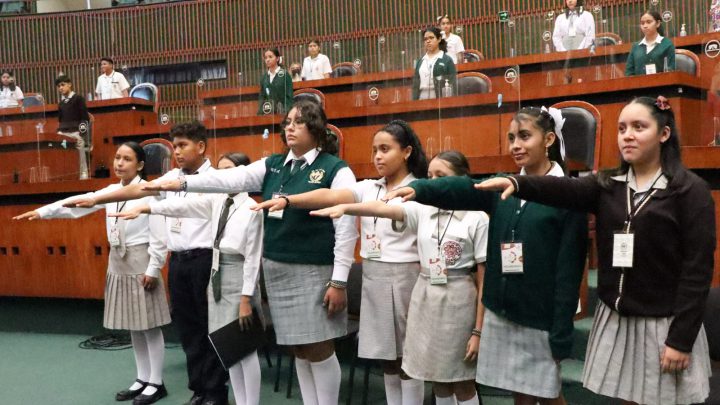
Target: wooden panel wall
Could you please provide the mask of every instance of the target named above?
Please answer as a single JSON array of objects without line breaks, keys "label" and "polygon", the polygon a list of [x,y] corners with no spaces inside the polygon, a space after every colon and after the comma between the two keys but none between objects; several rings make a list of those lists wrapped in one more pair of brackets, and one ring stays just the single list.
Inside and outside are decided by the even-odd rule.
[{"label": "wooden panel wall", "polygon": [[[118,71],[128,67],[220,59],[228,60],[228,79],[204,83],[202,90],[252,84],[257,83],[262,70],[261,49],[277,45],[285,56],[285,63],[302,61],[306,42],[314,37],[320,39],[333,63],[361,59],[364,71],[369,72],[406,68],[423,52],[418,29],[434,23],[435,17],[446,13],[454,17],[456,25],[461,26],[466,47],[481,50],[489,59],[509,55],[511,46],[518,55],[543,51],[542,32],[552,28],[552,22],[546,18],[548,11],[560,12],[562,0],[420,0],[398,1],[374,0],[338,0],[319,2],[315,0],[201,0],[195,1],[71,13],[0,17],[0,36],[6,46],[0,48],[0,68],[12,68],[23,91],[43,93],[49,102],[57,101],[53,81],[59,71],[74,77],[78,93],[93,92],[99,57],[110,56],[116,60]],[[636,24],[641,11],[649,7],[650,0],[588,0],[588,9],[600,5],[601,11],[596,16],[599,31],[606,30],[618,33],[626,40],[637,40],[640,34]],[[681,23],[686,23],[690,34],[707,30],[707,3],[694,0],[661,0],[658,9],[672,11],[675,17],[667,26],[669,36],[677,35]],[[200,89],[194,84],[161,86],[162,111],[170,113],[176,120],[193,119],[197,113],[197,94]],[[501,10],[510,10],[516,25],[511,29],[497,21],[497,13]]]}]

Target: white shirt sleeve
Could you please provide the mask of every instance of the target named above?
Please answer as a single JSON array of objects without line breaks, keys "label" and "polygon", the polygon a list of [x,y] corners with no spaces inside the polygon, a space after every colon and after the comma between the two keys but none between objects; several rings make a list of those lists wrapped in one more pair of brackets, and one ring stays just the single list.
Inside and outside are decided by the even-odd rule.
[{"label": "white shirt sleeve", "polygon": [[585,37],[580,47],[581,49],[588,48],[591,46],[595,38],[595,22],[593,17],[591,13],[584,11],[580,18],[585,29]]},{"label": "white shirt sleeve", "polygon": [[303,61],[303,63],[301,73],[301,77],[305,80],[311,80],[312,78],[312,64],[309,57],[306,57]]},{"label": "white shirt sleeve", "polygon": [[16,86],[15,91],[15,98],[18,102],[24,99],[24,95],[20,87]]},{"label": "white shirt sleeve", "polygon": [[479,212],[479,220],[474,225],[474,232],[472,233],[472,237],[474,248],[474,256],[477,264],[486,262],[488,234],[488,228],[489,220],[487,215],[483,212]]},{"label": "white shirt sleeve", "polygon": [[241,295],[254,296],[259,277],[262,254],[263,224],[263,216],[262,212],[252,212],[250,221],[248,221],[248,228],[246,231],[246,239],[247,241],[245,253],[245,259],[243,269],[243,285]]},{"label": "white shirt sleeve", "polygon": [[153,201],[149,204],[152,214],[170,217],[201,218],[208,219],[212,219],[212,200],[211,196],[203,195],[205,196],[196,196],[184,198],[157,200]]},{"label": "white shirt sleeve", "polygon": [[[165,218],[157,215],[150,215],[148,219],[149,233],[149,244],[148,251],[150,258],[145,274],[145,275],[156,278],[160,277],[161,270],[164,266],[166,261],[167,255],[166,233]],[[154,196],[149,198],[155,200]]]},{"label": "white shirt sleeve", "polygon": [[327,56],[323,54],[323,58],[322,62],[321,71],[324,74],[328,74],[332,73],[332,67],[328,57]]},{"label": "white shirt sleeve", "polygon": [[190,175],[185,177],[187,184],[187,191],[192,192],[220,193],[251,192],[261,191],[266,171],[265,158],[247,165],[224,170],[213,170],[195,175]]},{"label": "white shirt sleeve", "polygon": [[567,24],[568,26],[568,21],[564,14],[560,14],[556,19],[554,26],[553,37],[553,41],[556,51],[566,51],[563,45],[563,37],[568,34]]},{"label": "white shirt sleeve", "polygon": [[417,233],[422,206],[418,203],[411,201],[400,204],[404,211],[404,227],[407,227],[408,230],[412,232]]},{"label": "white shirt sleeve", "polygon": [[101,85],[101,79],[102,75],[97,78],[95,92],[96,95],[100,95],[102,94]]},{"label": "white shirt sleeve", "polygon": [[93,198],[98,195],[107,192],[107,188],[95,192],[87,193],[82,195],[72,196],[67,198],[36,209],[41,218],[46,219],[60,218],[67,219],[75,219],[80,218],[105,208],[105,205],[101,204],[95,206],[91,208],[69,208],[63,207],[63,204],[78,198]]},{"label": "white shirt sleeve", "polygon": [[130,85],[124,76],[124,75],[119,73],[119,78],[118,82],[120,91],[124,91],[129,89],[130,87]]},{"label": "white shirt sleeve", "polygon": [[[333,280],[346,282],[348,278],[350,268],[354,260],[355,245],[358,237],[358,233],[355,222],[355,216],[344,215],[341,218],[333,220],[335,231],[334,260],[334,265],[332,279]],[[337,171],[331,185],[330,189],[351,189],[356,182],[356,179],[349,167],[345,167]]]}]

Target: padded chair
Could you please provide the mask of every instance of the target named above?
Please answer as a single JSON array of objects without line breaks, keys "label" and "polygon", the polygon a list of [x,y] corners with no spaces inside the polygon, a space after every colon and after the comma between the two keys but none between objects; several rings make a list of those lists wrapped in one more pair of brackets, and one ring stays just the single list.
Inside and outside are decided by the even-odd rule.
[{"label": "padded chair", "polygon": [[316,89],[310,88],[303,88],[294,91],[293,100],[294,103],[303,100],[311,100],[320,103],[323,108],[325,108],[325,97],[323,93]]},{"label": "padded chair", "polygon": [[334,137],[337,147],[338,151],[337,155],[340,159],[344,159],[344,138],[342,132],[335,126],[331,124],[327,124],[328,132],[329,130],[330,135]]},{"label": "padded chair", "polygon": [[457,83],[458,95],[489,93],[492,91],[492,84],[490,78],[484,74],[477,72],[465,72],[457,75]]},{"label": "padded chair", "polygon": [[474,49],[466,49],[463,53],[463,59],[465,63],[478,62],[484,60],[484,56],[483,56],[482,52],[479,51]]},{"label": "padded chair", "polygon": [[159,90],[154,84],[150,83],[142,83],[133,87],[129,93],[129,97],[133,97],[142,99],[150,101],[154,103],[154,111],[157,112],[159,104]]},{"label": "padded chair", "polygon": [[335,78],[339,77],[343,77],[354,76],[360,74],[360,70],[351,62],[343,62],[337,64],[332,67],[332,72],[331,77]]},{"label": "padded chair", "polygon": [[700,62],[699,58],[694,52],[684,49],[675,49],[676,70],[684,72],[694,76],[700,77],[700,68],[699,70]]},{"label": "padded chair", "polygon": [[44,98],[40,95],[29,95],[31,96],[26,95],[23,99],[22,103],[22,107],[26,107],[41,106],[44,104]]},{"label": "padded chair", "polygon": [[610,32],[604,32],[596,34],[595,41],[596,47],[605,46],[609,46],[618,45],[623,43],[622,38],[618,35],[614,33]]},{"label": "padded chair", "polygon": [[144,169],[145,176],[160,176],[164,174],[174,166],[173,151],[173,144],[167,140],[159,138],[155,138],[144,141],[140,144],[146,155],[146,159]]}]

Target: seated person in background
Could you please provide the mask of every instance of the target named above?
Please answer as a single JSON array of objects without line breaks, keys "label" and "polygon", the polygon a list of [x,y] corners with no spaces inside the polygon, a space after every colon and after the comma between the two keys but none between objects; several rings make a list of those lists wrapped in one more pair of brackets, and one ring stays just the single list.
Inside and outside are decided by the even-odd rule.
[{"label": "seated person in background", "polygon": [[[282,64],[282,56],[277,48],[269,48],[264,51],[263,57],[267,70],[261,78],[258,105],[258,115],[263,115],[267,113],[271,113],[279,114],[289,110],[293,102],[293,90],[292,79]],[[266,113],[264,106],[266,102],[271,102],[271,108]]]},{"label": "seated person in background", "polygon": [[638,75],[659,73],[667,70],[671,71],[675,69],[675,49],[673,43],[668,39],[663,37],[662,19],[659,13],[654,10],[648,10],[641,16],[640,27],[644,37],[641,41],[634,43],[628,56],[625,73],[626,76]]},{"label": "seated person in background", "polygon": [[454,89],[455,87],[457,71],[451,58],[445,53],[447,49],[445,40],[442,38],[440,30],[434,26],[423,30],[422,34],[424,39],[426,54],[420,59],[416,63],[413,81],[413,90],[412,95],[414,100],[440,98],[442,95],[442,90],[446,82]]},{"label": "seated person in background", "polygon": [[11,108],[20,106],[24,97],[23,93],[19,87],[15,83],[15,79],[13,73],[8,70],[3,70],[0,79],[0,108]]},{"label": "seated person in background", "polygon": [[441,31],[442,37],[446,42],[447,46],[447,53],[456,65],[463,62],[463,56],[462,54],[465,50],[462,38],[452,32],[453,26],[452,22],[447,14],[438,18],[439,27]]},{"label": "seated person in background", "polygon": [[80,133],[80,126],[84,123],[87,131],[90,119],[85,100],[81,95],[77,94],[73,91],[73,86],[72,81],[67,75],[61,75],[55,80],[55,84],[61,96],[58,105],[58,134],[70,138],[76,142],[76,147],[79,152],[79,177],[81,180],[89,178],[85,141],[83,134]]},{"label": "seated person in background", "polygon": [[115,71],[113,60],[107,57],[101,58],[100,69],[102,74],[98,77],[95,91],[95,95],[98,100],[104,100],[128,97],[128,91],[130,86],[123,74]]},{"label": "seated person in background", "polygon": [[300,64],[296,62],[295,62],[290,65],[290,70],[289,68],[292,77],[292,81],[295,82],[302,81],[302,77],[301,74],[302,68]]},{"label": "seated person in background", "polygon": [[308,44],[307,48],[309,56],[306,57],[303,62],[302,71],[301,75],[303,80],[316,80],[329,78],[333,70],[328,57],[320,52],[320,42],[317,40],[311,40]]},{"label": "seated person in background", "polygon": [[590,48],[595,38],[595,23],[592,14],[584,9],[584,0],[565,0],[565,11],[556,18],[553,34],[553,41],[556,51],[563,51]]}]

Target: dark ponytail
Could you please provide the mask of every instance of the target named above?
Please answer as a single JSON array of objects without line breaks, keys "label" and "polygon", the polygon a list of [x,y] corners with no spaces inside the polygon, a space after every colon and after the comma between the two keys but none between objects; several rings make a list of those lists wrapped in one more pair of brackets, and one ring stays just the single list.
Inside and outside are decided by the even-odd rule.
[{"label": "dark ponytail", "polygon": [[420,141],[415,132],[408,123],[402,120],[393,120],[377,132],[388,132],[393,138],[403,149],[409,146],[412,148],[411,153],[406,163],[409,172],[413,174],[416,178],[427,178],[428,162]]},{"label": "dark ponytail", "polygon": [[641,15],[641,19],[643,15],[650,15],[654,20],[660,24],[657,30],[658,34],[662,36],[665,36],[662,17],[658,11],[656,10],[647,10]]}]

